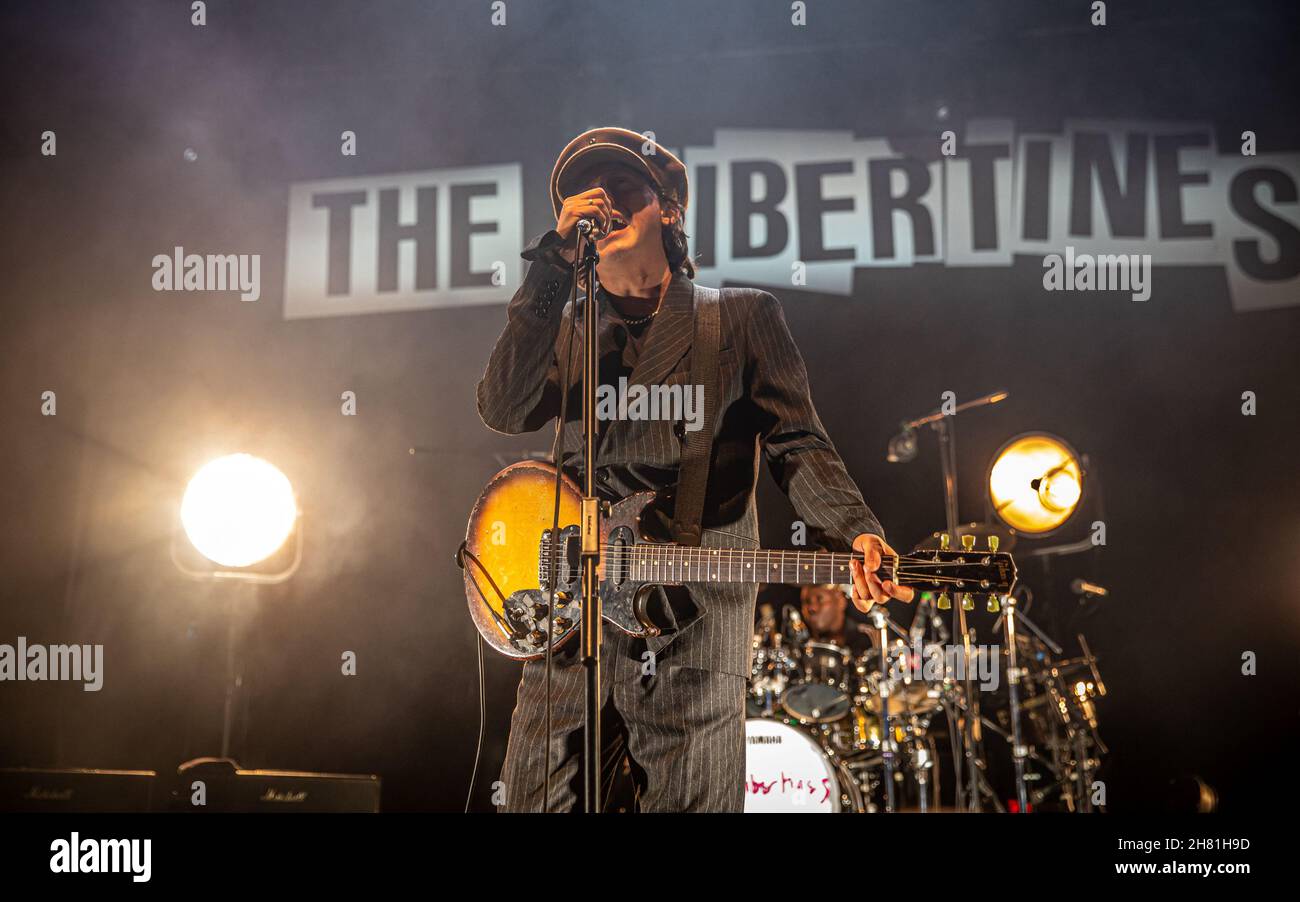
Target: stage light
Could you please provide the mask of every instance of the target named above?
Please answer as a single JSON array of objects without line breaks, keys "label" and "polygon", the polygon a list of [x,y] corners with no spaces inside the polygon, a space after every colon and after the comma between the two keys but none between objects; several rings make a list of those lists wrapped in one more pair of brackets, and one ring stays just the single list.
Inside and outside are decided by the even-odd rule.
[{"label": "stage light", "polygon": [[1055,530],[1070,518],[1082,497],[1083,475],[1078,456],[1065,441],[1044,433],[1031,433],[1011,439],[995,456],[988,478],[989,492],[994,511],[1006,524],[1024,534],[1043,535]]},{"label": "stage light", "polygon": [[280,548],[293,531],[298,512],[291,484],[282,472],[265,460],[246,454],[234,454],[207,462],[191,480],[182,499],[180,518],[184,529],[193,546],[209,560],[226,567],[248,567],[268,558]]}]

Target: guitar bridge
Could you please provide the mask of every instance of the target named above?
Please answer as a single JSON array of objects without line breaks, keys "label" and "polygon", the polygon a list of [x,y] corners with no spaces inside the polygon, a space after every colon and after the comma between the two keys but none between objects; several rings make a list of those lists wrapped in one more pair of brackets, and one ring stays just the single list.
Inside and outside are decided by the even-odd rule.
[{"label": "guitar bridge", "polygon": [[538,581],[543,590],[550,590],[552,573],[551,555],[554,548],[558,548],[557,563],[555,570],[555,588],[557,592],[566,592],[574,594],[575,587],[579,585],[581,576],[581,528],[575,525],[560,529],[558,542],[552,542],[553,531],[549,529],[543,531],[539,544],[538,557]]}]

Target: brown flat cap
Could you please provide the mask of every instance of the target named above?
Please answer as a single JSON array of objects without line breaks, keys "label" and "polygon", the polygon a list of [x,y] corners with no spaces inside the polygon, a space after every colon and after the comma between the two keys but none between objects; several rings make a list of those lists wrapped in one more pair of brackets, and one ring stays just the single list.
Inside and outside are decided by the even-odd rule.
[{"label": "brown flat cap", "polygon": [[569,142],[557,159],[550,178],[550,191],[555,217],[559,217],[563,199],[581,191],[585,186],[583,176],[597,163],[622,163],[645,173],[651,181],[685,208],[688,202],[688,181],[685,166],[676,156],[655,142],[636,132],[616,127],[606,127],[587,131]]}]

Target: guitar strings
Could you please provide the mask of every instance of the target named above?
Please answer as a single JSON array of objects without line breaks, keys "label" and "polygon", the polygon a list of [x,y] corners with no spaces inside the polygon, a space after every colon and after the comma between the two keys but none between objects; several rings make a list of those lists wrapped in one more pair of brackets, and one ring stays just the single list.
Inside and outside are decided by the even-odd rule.
[{"label": "guitar strings", "polygon": [[[825,566],[843,566],[847,556],[836,553],[805,553],[819,555],[810,562],[802,560],[799,553],[790,552],[740,551],[718,555],[699,553],[684,556],[676,552],[664,552],[657,560],[653,551],[647,550],[645,545],[630,547],[608,547],[605,552],[605,560],[624,562],[630,559],[643,565],[659,566],[658,560],[668,564],[702,564],[709,561],[734,563],[746,560],[745,555],[751,555],[749,562],[754,563],[758,561],[758,555],[767,555],[766,563],[771,563],[771,554],[783,555],[779,567],[791,566],[819,568]],[[931,567],[989,567],[985,562],[960,560],[946,561],[914,556],[900,557],[883,556],[880,565],[900,568],[909,565]],[[549,564],[549,554],[542,554],[539,559],[539,564]],[[850,556],[847,561],[864,561],[862,556]],[[796,554],[794,561],[785,560],[785,554]]]},{"label": "guitar strings", "polygon": [[[770,563],[773,570],[782,570],[793,567],[798,570],[844,569],[845,563],[841,561],[796,561],[774,562],[721,557],[690,560],[671,557],[655,558],[612,553],[605,556],[604,561],[623,565],[643,568],[696,566],[702,569],[757,565],[760,570],[767,570]],[[993,566],[972,562],[911,562],[900,564],[894,561],[882,561],[881,567],[914,573],[931,572],[936,568],[986,568]],[[540,562],[539,570],[549,570],[549,560],[544,559]]]},{"label": "guitar strings", "polygon": [[[803,563],[799,558],[804,555],[809,555],[824,562],[828,559],[836,564],[846,559],[860,561],[864,560],[864,556],[854,553],[781,551],[777,550],[717,549],[715,554],[712,549],[689,548],[689,554],[683,555],[682,550],[688,546],[656,545],[643,544],[631,546],[605,546],[605,555],[609,557],[624,557],[629,556],[647,558],[659,551],[665,560],[684,560],[689,557],[692,561],[715,559],[734,559],[738,556],[778,555],[784,557],[793,555],[798,563]],[[881,562],[901,562],[942,566],[988,566],[979,561],[957,560],[945,561],[922,555],[884,555]],[[989,556],[999,553],[971,551],[961,554]],[[549,551],[543,551],[540,556],[542,560],[549,560]]]},{"label": "guitar strings", "polygon": [[[920,584],[947,584],[965,587],[971,580],[956,576],[939,575],[929,571],[899,565],[897,557],[885,556],[882,560],[882,569],[888,567],[884,574],[895,582],[905,580]],[[607,559],[615,563],[627,564],[628,552],[633,552],[630,569],[635,569],[639,564],[640,572],[632,574],[636,576],[663,577],[663,567],[690,564],[683,560],[675,560],[666,555],[662,561],[651,561],[646,554],[636,561],[636,545],[632,548],[610,548]],[[693,561],[698,564],[705,560],[713,560],[715,580],[720,572],[720,566],[725,560],[729,573],[737,561],[728,557],[705,555]],[[802,565],[805,572],[811,567],[810,582],[818,582],[820,566],[834,566],[835,561],[825,561]],[[926,558],[919,560],[928,566],[986,566],[976,562],[935,562]],[[708,582],[709,567],[704,566],[705,577],[697,580],[682,580],[682,582]],[[783,576],[786,564],[772,566]],[[971,585],[973,591],[989,587]],[[801,562],[796,562],[794,566],[799,567]],[[765,552],[751,552],[759,555]],[[859,556],[853,560],[863,560]],[[639,546],[643,551],[646,546]],[[764,572],[767,567],[760,567]]]},{"label": "guitar strings", "polygon": [[[703,569],[703,578],[679,580],[684,583],[707,582],[710,566],[715,581],[726,563],[730,583],[733,567],[740,562],[748,566],[760,563],[759,555],[767,556],[758,569],[765,572],[769,563],[784,581],[786,566],[795,566],[797,576],[801,568],[810,583],[820,582],[821,567],[833,569],[838,565],[842,570],[846,562],[865,561],[865,555],[858,553],[748,549],[711,549],[670,544],[644,543],[637,545],[605,545],[605,562],[628,568],[632,577],[662,578],[664,567],[680,569],[693,563]],[[934,560],[935,553],[881,555],[880,570],[874,571],[892,581],[935,586],[949,585],[965,588],[974,581],[962,577],[936,574],[931,568],[984,567],[990,566],[982,561],[962,560]],[[539,574],[549,571],[549,548],[545,548],[539,562]],[[993,556],[996,551],[954,550],[950,552],[965,555]],[[992,587],[969,585],[972,590],[984,590]],[[780,560],[773,565],[771,557],[776,554]],[[805,554],[813,557],[811,562],[802,560]]]}]

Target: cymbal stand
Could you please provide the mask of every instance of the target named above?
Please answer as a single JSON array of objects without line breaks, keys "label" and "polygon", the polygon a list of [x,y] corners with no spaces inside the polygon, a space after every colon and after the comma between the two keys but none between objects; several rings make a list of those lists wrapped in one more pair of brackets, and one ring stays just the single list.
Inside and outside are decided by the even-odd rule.
[{"label": "cymbal stand", "polygon": [[890,712],[890,698],[892,690],[892,680],[889,671],[889,621],[880,606],[875,606],[871,613],[873,624],[879,633],[878,638],[880,653],[880,680],[878,688],[881,708],[882,734],[881,748],[884,765],[885,799],[885,811],[890,814],[896,811],[896,806],[894,773],[896,768],[896,744],[894,740],[892,716]]},{"label": "cymbal stand", "polygon": [[920,813],[929,813],[929,777],[934,765],[930,742],[926,735],[928,728],[928,718],[923,718],[913,715],[911,719],[912,730],[910,760],[909,765],[917,785],[918,793],[918,807]]},{"label": "cymbal stand", "polygon": [[[963,688],[973,716],[967,716],[964,721],[963,741],[967,770],[967,809],[976,812],[981,811],[980,788],[982,762],[978,753],[975,719],[979,717],[979,706],[971,678],[971,649],[973,638],[966,621],[965,605],[959,598],[953,609],[953,629],[962,636],[964,661]],[[946,526],[948,535],[955,537],[958,523],[957,490],[957,473],[954,430],[950,417],[943,417],[930,424],[938,432],[940,441],[940,455],[944,481]]]},{"label": "cymbal stand", "polygon": [[1018,662],[1016,627],[1016,600],[1014,595],[1007,595],[1004,602],[1003,615],[1008,656],[1007,669],[1008,691],[1010,706],[1011,734],[1011,747],[1015,773],[1016,793],[1020,813],[1028,813],[1029,809],[1025,769],[1027,749],[1022,736],[1020,701],[1020,682],[1022,675]]}]

